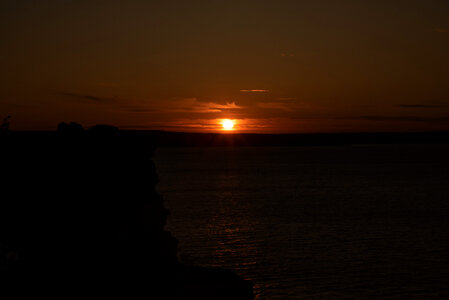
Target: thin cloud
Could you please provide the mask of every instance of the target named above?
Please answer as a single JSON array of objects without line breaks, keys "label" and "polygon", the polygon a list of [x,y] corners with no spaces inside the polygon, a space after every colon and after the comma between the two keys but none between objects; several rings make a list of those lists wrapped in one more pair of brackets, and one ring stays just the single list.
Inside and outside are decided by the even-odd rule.
[{"label": "thin cloud", "polygon": [[449,33],[449,28],[435,28],[434,31],[440,33]]},{"label": "thin cloud", "polygon": [[294,97],[277,97],[279,98],[275,98],[275,100],[281,101],[285,101],[289,102],[287,101],[293,101],[298,99]]},{"label": "thin cloud", "polygon": [[187,99],[182,100],[177,109],[183,111],[188,111],[198,113],[218,113],[223,111],[236,110],[244,108],[240,106],[233,102],[228,102],[224,105],[212,102],[208,102],[204,103],[199,101],[195,98]]},{"label": "thin cloud", "polygon": [[402,105],[398,105],[398,107],[405,108],[435,108],[448,107],[448,105],[437,105],[419,104],[400,104]]},{"label": "thin cloud", "polygon": [[288,105],[284,103],[274,102],[261,102],[257,104],[258,106],[258,107],[266,109],[273,109],[282,110],[290,112],[295,111],[292,108],[287,106]]},{"label": "thin cloud", "polygon": [[129,108],[128,110],[129,112],[142,113],[155,112],[159,111],[157,109],[142,107],[143,108],[137,107],[133,108]]},{"label": "thin cloud", "polygon": [[195,98],[183,98],[167,101],[165,101],[160,104],[149,105],[140,107],[132,107],[131,110],[135,112],[152,112],[175,113],[195,113],[199,114],[214,113],[220,113],[224,111],[231,111],[240,110],[244,108],[243,106],[239,106],[234,102],[228,102],[225,104],[221,104],[213,102],[202,102]]},{"label": "thin cloud", "polygon": [[[234,102],[229,103],[228,101],[228,103],[224,105],[216,104],[214,102],[213,106],[210,107],[211,109],[222,110],[242,109],[243,107],[238,105]],[[209,104],[211,104],[210,102]]]},{"label": "thin cloud", "polygon": [[63,94],[61,95],[72,97],[74,98],[85,99],[97,102],[101,102],[113,100],[110,98],[105,98],[91,95],[85,94],[81,94],[66,92],[60,94]]},{"label": "thin cloud", "polygon": [[223,126],[219,123],[217,123],[216,119],[211,120],[209,119],[200,119],[196,120],[186,119],[178,119],[180,120],[173,121],[157,122],[153,122],[150,124],[134,124],[136,125],[129,124],[121,127],[127,129],[138,129],[155,130],[190,131],[197,131],[201,132],[205,130],[216,130],[221,128]]},{"label": "thin cloud", "polygon": [[376,121],[392,121],[413,122],[449,122],[449,117],[433,117],[435,118],[429,117],[407,116],[360,116],[356,117],[353,117],[335,118],[338,119],[359,120]]},{"label": "thin cloud", "polygon": [[270,90],[260,89],[244,89],[240,90],[240,92],[245,93],[268,93],[269,91]]}]

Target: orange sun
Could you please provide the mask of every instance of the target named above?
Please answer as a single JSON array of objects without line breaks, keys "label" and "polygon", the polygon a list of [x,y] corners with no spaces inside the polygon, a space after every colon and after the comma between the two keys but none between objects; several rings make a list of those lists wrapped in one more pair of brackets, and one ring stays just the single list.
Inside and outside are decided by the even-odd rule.
[{"label": "orange sun", "polygon": [[225,119],[223,120],[222,121],[222,125],[224,130],[228,131],[233,130],[234,126],[234,122],[233,120]]}]

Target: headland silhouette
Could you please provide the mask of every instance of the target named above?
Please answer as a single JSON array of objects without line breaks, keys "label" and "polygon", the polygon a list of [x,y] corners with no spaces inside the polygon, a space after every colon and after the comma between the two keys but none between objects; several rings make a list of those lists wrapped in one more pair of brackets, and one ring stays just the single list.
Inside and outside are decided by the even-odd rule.
[{"label": "headland silhouette", "polygon": [[50,297],[83,296],[88,295],[105,297],[120,296],[128,298],[137,296],[152,299],[253,299],[252,283],[244,280],[231,271],[184,265],[177,260],[177,241],[164,227],[169,211],[163,206],[163,198],[155,190],[158,179],[151,155],[155,148],[154,141],[149,137],[130,132],[123,132],[113,126],[97,125],[85,131],[81,125],[61,123],[55,133],[5,133],[1,135],[0,155],[2,163],[1,177],[0,242],[1,259],[0,266],[1,278],[5,284],[3,291],[23,295],[31,291],[35,294]]}]

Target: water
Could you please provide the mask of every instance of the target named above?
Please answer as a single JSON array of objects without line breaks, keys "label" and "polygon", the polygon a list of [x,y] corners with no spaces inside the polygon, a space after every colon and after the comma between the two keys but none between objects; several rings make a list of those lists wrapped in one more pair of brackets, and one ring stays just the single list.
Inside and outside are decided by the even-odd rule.
[{"label": "water", "polygon": [[166,206],[172,211],[166,226],[179,241],[179,256],[184,263],[232,269],[245,278],[255,282],[256,299],[439,299],[449,297],[449,145],[370,145],[368,146],[278,148],[274,147],[222,148],[162,148],[157,150],[154,157],[160,179],[158,190],[164,197]]}]

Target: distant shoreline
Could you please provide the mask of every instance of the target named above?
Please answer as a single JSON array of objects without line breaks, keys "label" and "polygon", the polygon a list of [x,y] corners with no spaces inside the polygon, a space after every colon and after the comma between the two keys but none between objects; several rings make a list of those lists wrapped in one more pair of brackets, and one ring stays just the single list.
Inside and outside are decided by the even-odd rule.
[{"label": "distant shoreline", "polygon": [[[449,131],[433,132],[384,133],[316,133],[294,134],[263,134],[241,133],[230,134],[210,133],[192,133],[180,132],[158,131],[131,130],[125,131],[119,131],[124,135],[147,136],[155,143],[157,147],[227,147],[234,146],[238,147],[245,146],[340,146],[358,145],[379,144],[449,144]],[[32,136],[36,138],[42,137],[43,138],[57,134],[57,131],[12,131],[5,134],[11,136]]]}]

